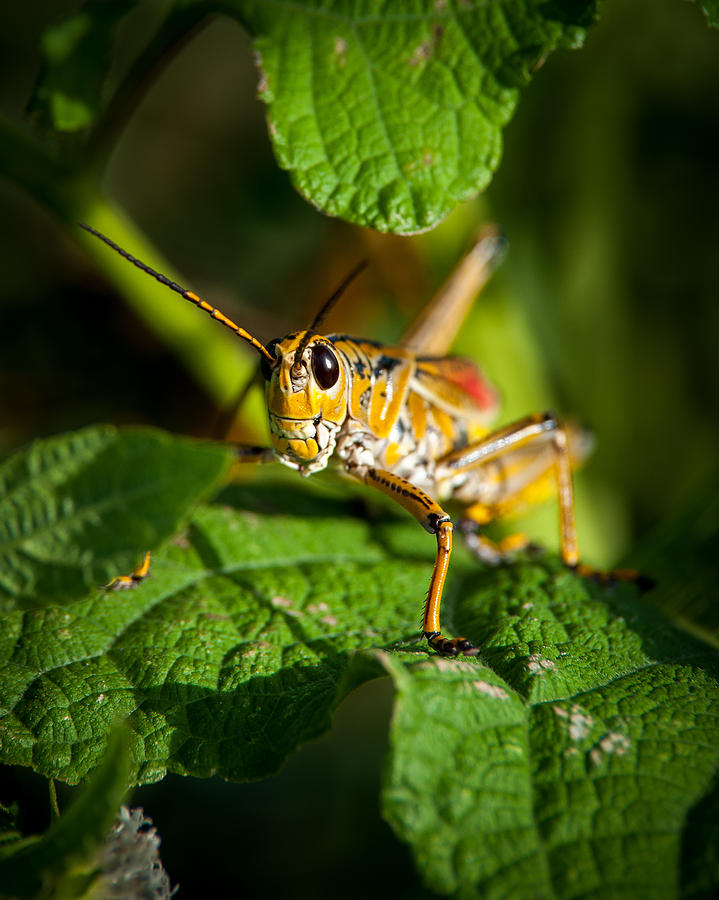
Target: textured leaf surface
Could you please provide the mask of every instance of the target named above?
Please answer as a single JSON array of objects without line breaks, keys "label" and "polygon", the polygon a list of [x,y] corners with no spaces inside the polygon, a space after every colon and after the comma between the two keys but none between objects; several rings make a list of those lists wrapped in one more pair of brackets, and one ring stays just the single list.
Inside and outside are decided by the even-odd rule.
[{"label": "textured leaf surface", "polygon": [[98,763],[104,736],[116,719],[128,717],[134,735],[133,752],[139,781],[157,780],[166,770],[197,775],[221,774],[237,780],[271,773],[300,742],[328,728],[330,712],[341,698],[350,651],[413,634],[428,574],[426,561],[388,567],[383,553],[360,520],[262,516],[215,506],[199,510],[187,533],[155,556],[151,578],[132,592],[102,592],[87,601],[5,617],[0,672],[0,706],[7,711],[0,732],[0,757],[74,783]]},{"label": "textured leaf surface", "polygon": [[532,72],[556,46],[578,46],[594,12],[595,3],[538,3],[534,0],[500,0],[492,3],[425,0],[394,4],[379,0],[317,0],[307,3],[237,2],[237,7],[255,39],[261,68],[260,97],[267,103],[270,133],[280,165],[289,170],[298,190],[325,213],[386,231],[409,233],[432,227],[459,202],[487,186],[501,154],[501,132],[516,107],[519,86],[527,83]]},{"label": "textured leaf surface", "polygon": [[130,570],[139,562],[140,548],[152,548],[172,534],[200,496],[216,485],[229,466],[230,454],[226,448],[171,439],[162,433],[143,429],[120,432],[108,426],[91,428],[66,436],[38,442],[16,454],[0,466],[0,611],[19,606],[36,606],[73,598],[111,580],[116,575]]},{"label": "textured leaf surface", "polygon": [[[527,566],[503,573],[504,589],[494,579],[466,596],[456,614],[466,632],[481,640],[487,665],[390,655],[383,657],[399,691],[392,733],[392,753],[384,793],[384,812],[399,834],[413,846],[417,861],[433,890],[462,896],[567,898],[580,896],[668,898],[679,896],[679,868],[684,821],[714,781],[719,763],[718,654],[646,615],[624,589],[602,597],[565,573]],[[695,834],[712,822],[711,808],[698,812]],[[697,878],[697,869],[685,869],[690,881]]]},{"label": "textured leaf surface", "polygon": [[[484,647],[482,661],[441,661],[413,642],[433,556],[433,540],[411,521],[382,516],[375,522],[349,514],[350,503],[285,481],[257,483],[225,489],[215,503],[197,508],[186,529],[155,554],[152,576],[133,592],[101,592],[65,605],[13,611],[0,626],[0,762],[27,765],[44,774],[75,783],[100,764],[109,734],[120,718],[129,724],[132,777],[143,783],[172,772],[244,780],[269,774],[300,744],[325,730],[338,703],[356,685],[387,670],[398,688],[384,796],[384,812],[400,837],[410,843],[423,876],[434,890],[467,896],[598,897],[650,897],[703,896],[717,880],[712,846],[719,764],[719,656],[713,648],[675,630],[640,603],[634,587],[600,588],[575,576],[550,557],[492,570],[482,569],[459,550],[453,561],[444,619],[448,633],[464,633]],[[173,441],[160,451],[173,459]],[[191,456],[175,473],[193,468]]]}]

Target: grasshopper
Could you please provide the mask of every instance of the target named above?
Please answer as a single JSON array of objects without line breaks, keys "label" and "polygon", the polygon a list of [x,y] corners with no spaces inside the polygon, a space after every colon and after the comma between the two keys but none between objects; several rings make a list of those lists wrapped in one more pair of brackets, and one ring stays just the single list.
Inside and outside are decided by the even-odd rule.
[{"label": "grasshopper", "polygon": [[[575,526],[572,467],[585,453],[580,430],[566,427],[551,413],[531,415],[495,430],[489,428],[498,411],[497,393],[474,362],[446,354],[471,305],[501,254],[503,242],[494,228],[487,229],[396,347],[340,334],[321,335],[317,330],[348,283],[364,265],[357,267],[330,298],[307,328],[264,344],[203,299],[141,262],[90,226],[81,225],[124,258],[232,330],[257,351],[264,380],[272,447],[237,446],[238,460],[263,464],[275,459],[306,477],[325,468],[334,457],[347,474],[401,504],[436,541],[436,555],[423,614],[422,632],[430,647],[443,656],[476,656],[480,650],[467,638],[442,636],[440,606],[452,549],[453,521],[441,503],[454,500],[464,507],[465,530],[478,557],[493,564],[503,560],[527,543],[518,535],[496,544],[478,531],[483,525],[518,508],[555,488],[558,501],[561,558],[566,565],[588,574],[593,571],[580,563]],[[149,568],[149,552],[132,575],[116,579],[123,586],[142,580]]]}]

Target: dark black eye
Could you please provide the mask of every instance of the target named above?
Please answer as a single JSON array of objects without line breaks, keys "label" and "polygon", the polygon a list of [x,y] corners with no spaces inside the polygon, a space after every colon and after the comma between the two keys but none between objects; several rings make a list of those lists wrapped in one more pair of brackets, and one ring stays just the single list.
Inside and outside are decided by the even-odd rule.
[{"label": "dark black eye", "polygon": [[[272,367],[266,356],[263,353],[260,358],[260,365],[261,373],[264,379],[269,382],[272,376]],[[267,351],[273,358],[276,356],[275,349],[280,339],[272,339],[266,346]]]},{"label": "dark black eye", "polygon": [[335,385],[339,377],[339,365],[336,355],[325,345],[319,344],[311,347],[311,361],[313,374],[320,388],[324,389],[328,389]]}]

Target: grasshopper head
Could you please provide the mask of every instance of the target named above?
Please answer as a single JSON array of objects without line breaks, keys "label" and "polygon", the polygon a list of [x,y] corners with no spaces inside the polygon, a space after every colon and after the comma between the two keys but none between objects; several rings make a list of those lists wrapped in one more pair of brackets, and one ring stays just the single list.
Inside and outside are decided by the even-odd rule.
[{"label": "grasshopper head", "polygon": [[273,448],[280,461],[306,475],[325,467],[335,447],[337,431],[347,415],[347,375],[344,363],[330,340],[317,334],[317,329],[348,285],[365,266],[364,262],[356,266],[324,304],[306,330],[272,342],[266,347],[256,338],[202,298],[150,267],[89,225],[80,223],[81,227],[96,237],[135,266],[207,313],[252,346],[260,355],[262,372],[267,383],[267,400]]},{"label": "grasshopper head", "polygon": [[324,337],[314,334],[310,337],[303,331],[269,343],[267,349],[275,358],[274,366],[262,358],[262,371],[267,383],[266,392],[272,443],[276,454],[282,462],[304,474],[310,474],[325,467],[334,449],[337,431],[347,415],[347,376],[343,362],[331,341]]}]

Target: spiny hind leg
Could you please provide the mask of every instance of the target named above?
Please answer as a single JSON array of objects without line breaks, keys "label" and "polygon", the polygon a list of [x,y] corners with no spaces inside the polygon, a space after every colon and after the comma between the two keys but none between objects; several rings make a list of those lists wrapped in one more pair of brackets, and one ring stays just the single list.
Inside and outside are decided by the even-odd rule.
[{"label": "spiny hind leg", "polygon": [[566,427],[551,413],[526,417],[495,432],[475,444],[449,454],[440,461],[439,476],[445,478],[489,466],[494,462],[500,475],[495,477],[494,493],[491,502],[475,503],[465,513],[473,524],[470,528],[470,547],[483,559],[491,564],[497,564],[513,553],[532,546],[525,535],[512,535],[496,545],[478,532],[480,527],[492,519],[509,515],[550,495],[552,488],[556,491],[559,506],[560,554],[565,565],[583,577],[605,584],[621,581],[635,581],[644,589],[651,587],[653,582],[634,570],[618,569],[603,572],[581,562],[576,535],[572,468],[583,456],[581,433]]},{"label": "spiny hind leg", "polygon": [[359,466],[347,469],[351,474],[396,501],[415,517],[425,530],[436,536],[437,550],[422,621],[423,635],[432,649],[444,656],[477,656],[480,650],[466,638],[446,638],[441,634],[440,615],[441,601],[452,549],[453,525],[448,514],[429,495],[406,479],[381,469]]},{"label": "spiny hind leg", "polygon": [[[576,535],[570,450],[567,429],[550,413],[529,416],[495,431],[476,443],[446,455],[438,464],[438,479],[454,480],[465,474],[470,480],[475,472],[485,473],[478,481],[478,489],[484,493],[482,501],[473,503],[467,510],[468,515],[479,527],[494,518],[505,516],[544,497],[552,487],[558,498],[561,555],[565,564],[572,567],[580,564]],[[526,537],[511,535],[505,544],[494,545],[482,536],[476,543],[479,553],[499,562],[505,553],[514,552],[530,544]]]}]

